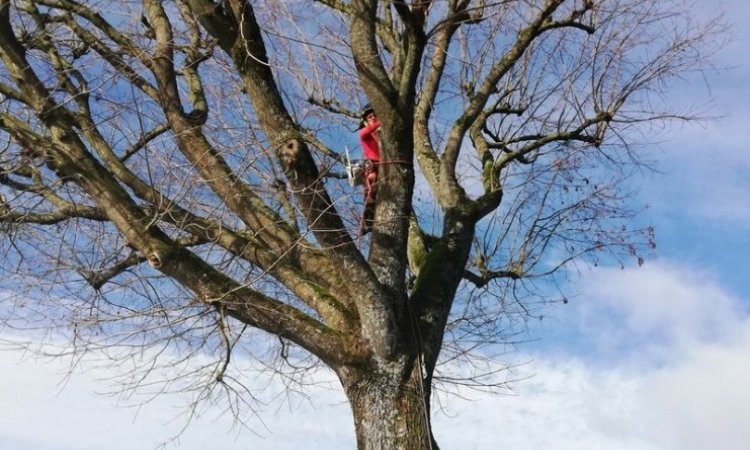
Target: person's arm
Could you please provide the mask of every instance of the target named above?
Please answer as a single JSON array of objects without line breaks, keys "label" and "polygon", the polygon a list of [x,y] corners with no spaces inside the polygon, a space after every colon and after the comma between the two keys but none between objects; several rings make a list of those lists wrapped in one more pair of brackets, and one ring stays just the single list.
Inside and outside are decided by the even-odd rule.
[{"label": "person's arm", "polygon": [[360,138],[366,138],[379,129],[380,125],[379,121],[377,119],[367,124],[366,126],[359,130],[359,134]]}]

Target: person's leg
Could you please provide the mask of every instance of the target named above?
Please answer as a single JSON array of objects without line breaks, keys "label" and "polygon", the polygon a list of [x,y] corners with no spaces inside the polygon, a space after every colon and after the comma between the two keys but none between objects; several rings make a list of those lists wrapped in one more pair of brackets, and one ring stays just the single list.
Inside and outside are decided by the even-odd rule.
[{"label": "person's leg", "polygon": [[365,168],[364,181],[364,207],[363,218],[360,229],[360,234],[365,234],[371,231],[373,225],[374,225],[377,188],[377,165],[368,162]]}]

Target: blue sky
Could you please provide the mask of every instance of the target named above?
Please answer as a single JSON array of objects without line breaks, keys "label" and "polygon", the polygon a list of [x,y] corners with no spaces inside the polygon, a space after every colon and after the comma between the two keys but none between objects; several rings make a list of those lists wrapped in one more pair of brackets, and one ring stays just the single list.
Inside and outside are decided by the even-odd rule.
[{"label": "blue sky", "polygon": [[[719,2],[735,24],[733,41],[721,52],[718,64],[729,69],[707,74],[709,85],[699,76],[674,86],[674,101],[709,103],[717,120],[672,127],[654,136],[661,174],[644,174],[636,203],[650,205],[641,218],[657,227],[657,252],[641,268],[581,268],[572,280],[572,290],[580,293],[571,302],[548,311],[544,320],[531,326],[531,336],[542,337],[506,356],[507,362],[519,364],[508,377],[523,380],[513,384],[513,389],[495,397],[467,390],[439,396],[444,409],[436,416],[436,433],[443,448],[532,450],[538,448],[632,450],[742,450],[750,440],[750,321],[750,263],[750,175],[750,57],[750,4],[742,0]],[[110,391],[110,368],[76,371],[67,379],[68,362],[40,360],[14,351],[0,351],[0,445],[9,450],[151,449],[180,431],[179,405],[190,399],[173,396],[158,398],[138,408],[126,407],[140,400],[95,394]],[[207,407],[169,447],[183,450],[249,448],[274,449],[321,449],[354,448],[353,426],[347,404],[328,374],[320,373],[321,386],[310,391],[309,398],[294,397],[262,412],[263,422],[251,418],[252,431],[234,429],[230,417],[220,415],[221,407]],[[248,380],[261,386],[264,380]]]}]

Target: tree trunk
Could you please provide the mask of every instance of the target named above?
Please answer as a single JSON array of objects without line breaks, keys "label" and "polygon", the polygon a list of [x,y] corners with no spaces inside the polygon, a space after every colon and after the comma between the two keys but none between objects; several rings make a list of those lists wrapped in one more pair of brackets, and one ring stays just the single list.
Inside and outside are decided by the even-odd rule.
[{"label": "tree trunk", "polygon": [[431,433],[429,404],[430,386],[424,386],[420,365],[416,363],[405,367],[390,367],[386,370],[351,369],[338,372],[353,412],[358,450],[439,450]]}]

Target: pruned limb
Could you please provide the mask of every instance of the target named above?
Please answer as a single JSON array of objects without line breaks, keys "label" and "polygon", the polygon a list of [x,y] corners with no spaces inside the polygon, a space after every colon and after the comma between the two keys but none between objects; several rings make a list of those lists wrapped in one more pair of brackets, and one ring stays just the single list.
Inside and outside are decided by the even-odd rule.
[{"label": "pruned limb", "polygon": [[143,134],[135,143],[131,145],[129,149],[124,152],[120,159],[121,162],[125,162],[132,156],[140,151],[150,142],[162,135],[169,130],[169,126],[165,124],[162,124]]},{"label": "pruned limb", "polygon": [[514,270],[498,271],[482,271],[479,275],[469,270],[464,271],[464,278],[474,284],[477,288],[481,288],[488,284],[490,281],[501,278],[507,278],[515,280],[521,279],[524,275],[523,273]]},{"label": "pruned limb", "polygon": [[99,270],[78,269],[78,271],[81,275],[92,288],[98,291],[105,284],[115,277],[121,274],[129,269],[146,261],[146,258],[137,253],[133,252],[123,260],[108,268]]},{"label": "pruned limb", "polygon": [[612,119],[612,113],[608,112],[601,112],[595,116],[585,120],[575,128],[544,135],[528,135],[510,140],[509,143],[529,142],[528,144],[516,149],[510,150],[508,144],[503,142],[499,143],[487,143],[491,148],[502,148],[505,154],[496,161],[495,170],[498,171],[507,166],[510,162],[524,157],[534,151],[548,144],[555,142],[578,141],[589,144],[598,145],[602,142],[597,139],[597,135],[586,134],[586,130],[595,125],[601,124],[605,124]]},{"label": "pruned limb", "polygon": [[335,114],[357,119],[360,119],[358,111],[354,111],[350,110],[342,105],[337,100],[329,98],[321,99],[316,98],[314,95],[310,95],[306,100],[311,104],[317,106],[325,110]]}]

